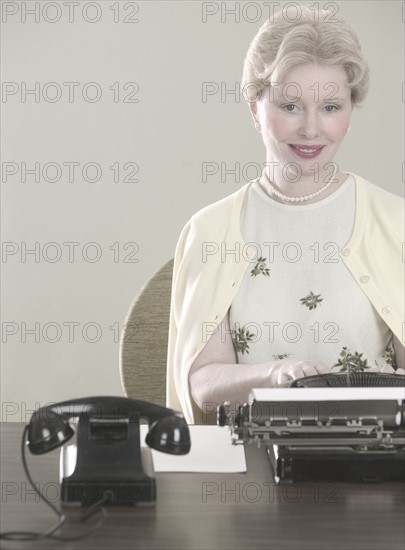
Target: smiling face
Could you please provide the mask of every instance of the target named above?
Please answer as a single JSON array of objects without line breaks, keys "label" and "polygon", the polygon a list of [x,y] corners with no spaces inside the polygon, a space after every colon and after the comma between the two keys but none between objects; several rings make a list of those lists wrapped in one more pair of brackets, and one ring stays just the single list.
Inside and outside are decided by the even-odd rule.
[{"label": "smiling face", "polygon": [[325,165],[333,160],[348,130],[352,109],[350,90],[346,71],[342,68],[315,64],[302,64],[291,69],[279,85],[265,87],[259,101],[250,104],[250,108],[255,121],[260,123],[263,140],[267,151],[267,162],[278,162],[279,164],[275,169],[276,180],[281,178],[282,168],[294,177],[301,169],[301,175],[314,177],[314,164],[319,162],[319,169],[331,173],[331,167]]}]

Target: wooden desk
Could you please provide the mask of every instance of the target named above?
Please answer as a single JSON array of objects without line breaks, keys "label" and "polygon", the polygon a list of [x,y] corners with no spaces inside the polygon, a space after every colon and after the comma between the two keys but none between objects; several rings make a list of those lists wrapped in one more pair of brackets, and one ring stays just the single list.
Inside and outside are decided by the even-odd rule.
[{"label": "wooden desk", "polygon": [[[94,534],[83,540],[62,543],[52,540],[25,543],[2,541],[1,548],[125,549],[133,548],[152,549],[312,549],[333,549],[346,550],[364,549],[405,550],[404,511],[405,492],[403,483],[365,484],[335,483],[302,483],[293,485],[275,486],[272,482],[265,450],[249,446],[246,450],[248,472],[244,474],[157,474],[157,501],[155,505],[128,507],[109,507],[106,523]],[[41,531],[49,528],[57,518],[47,506],[34,495],[25,477],[20,456],[20,443],[23,424],[1,425],[1,463],[2,507],[1,530],[26,530]],[[59,450],[37,457],[27,454],[31,474],[52,501],[58,497],[58,468]],[[79,521],[81,509],[68,509],[68,527],[75,532],[84,528]]]}]

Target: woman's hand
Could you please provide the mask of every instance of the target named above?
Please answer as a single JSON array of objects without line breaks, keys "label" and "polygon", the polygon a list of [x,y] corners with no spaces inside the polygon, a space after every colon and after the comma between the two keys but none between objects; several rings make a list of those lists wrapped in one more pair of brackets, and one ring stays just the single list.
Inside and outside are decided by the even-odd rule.
[{"label": "woman's hand", "polygon": [[320,361],[288,360],[284,359],[276,362],[272,362],[272,366],[269,373],[269,386],[271,387],[291,381],[310,376],[321,374],[331,373],[330,368]]}]

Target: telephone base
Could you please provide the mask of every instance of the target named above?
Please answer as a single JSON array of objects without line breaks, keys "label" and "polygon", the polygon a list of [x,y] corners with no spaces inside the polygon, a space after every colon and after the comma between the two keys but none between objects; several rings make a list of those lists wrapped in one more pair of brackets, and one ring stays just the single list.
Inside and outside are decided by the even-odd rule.
[{"label": "telephone base", "polygon": [[109,481],[69,482],[63,480],[61,486],[61,498],[62,502],[78,502],[84,505],[90,505],[95,503],[100,500],[107,491],[111,491],[112,495],[110,499],[106,504],[111,505],[131,505],[143,502],[155,503],[156,497],[156,484],[154,478],[146,478],[142,480],[125,482],[121,481]]}]

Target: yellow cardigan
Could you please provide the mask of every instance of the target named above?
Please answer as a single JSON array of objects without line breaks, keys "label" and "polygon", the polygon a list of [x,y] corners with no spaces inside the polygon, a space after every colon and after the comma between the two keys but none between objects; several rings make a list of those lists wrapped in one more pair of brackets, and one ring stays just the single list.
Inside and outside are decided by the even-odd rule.
[{"label": "yellow cardigan", "polygon": [[[240,230],[240,217],[244,196],[252,182],[248,182],[231,195],[205,207],[193,215],[182,230],[175,251],[173,274],[167,362],[167,406],[176,410],[181,410],[189,423],[201,423],[202,413],[195,403],[190,392],[188,378],[190,367],[206,343],[206,327],[213,328],[222,321],[234,298],[250,263],[248,246],[243,239]],[[350,240],[339,255],[375,309],[399,340],[404,344],[404,264],[405,260],[404,227],[404,204],[401,198],[350,172],[356,183],[356,210],[354,227]]]}]

